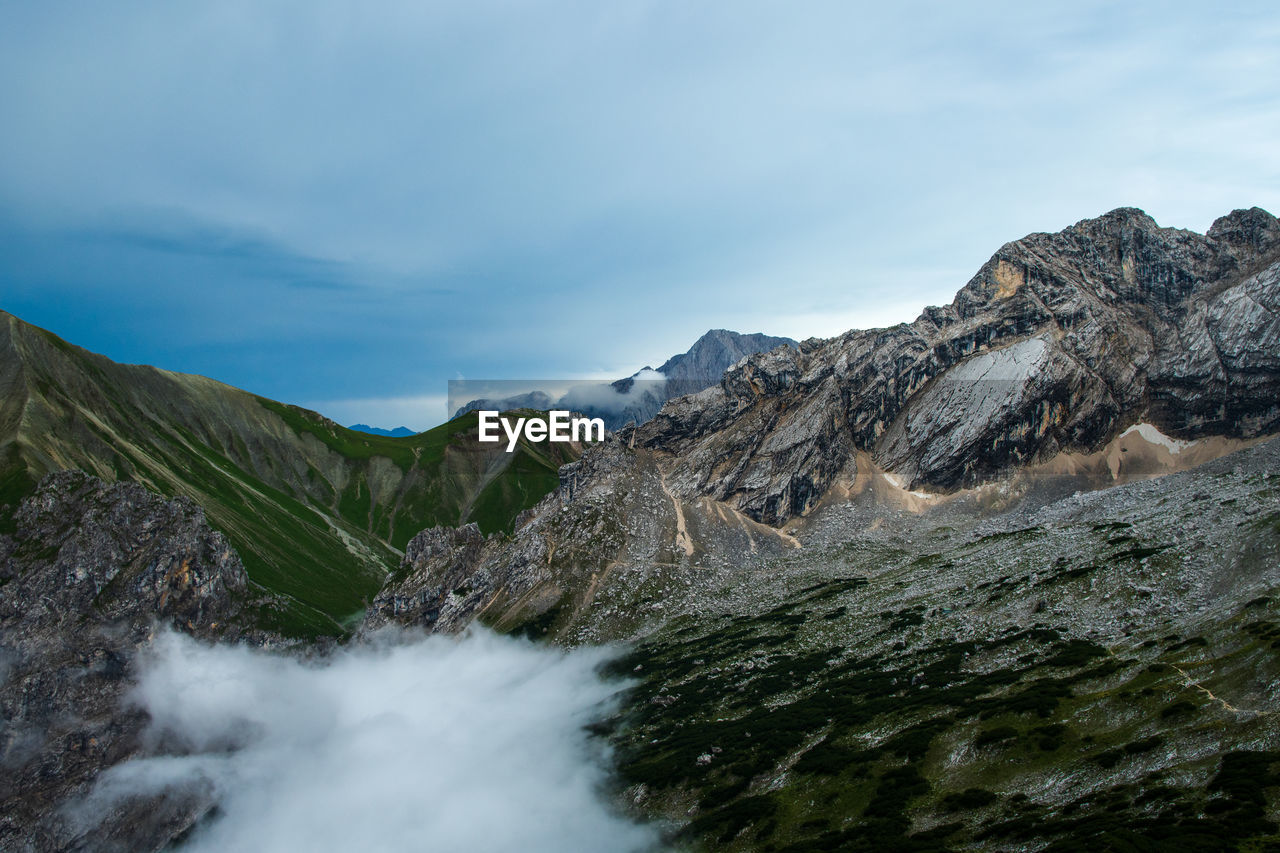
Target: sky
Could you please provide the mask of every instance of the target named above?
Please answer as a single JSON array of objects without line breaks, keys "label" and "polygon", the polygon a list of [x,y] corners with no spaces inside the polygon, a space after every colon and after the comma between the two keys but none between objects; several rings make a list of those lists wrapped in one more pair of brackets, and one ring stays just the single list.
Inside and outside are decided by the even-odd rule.
[{"label": "sky", "polygon": [[867,3],[823,2],[342,2],[335,0],[228,0],[182,3],[0,2],[0,308],[114,359],[199,373],[351,423],[424,428],[444,419],[447,380],[623,376],[685,350],[710,327],[804,338],[912,320],[925,305],[945,303],[1002,243],[1126,206],[1142,207],[1163,225],[1203,230],[1232,208],[1280,206],[1280,6],[1272,2]]}]

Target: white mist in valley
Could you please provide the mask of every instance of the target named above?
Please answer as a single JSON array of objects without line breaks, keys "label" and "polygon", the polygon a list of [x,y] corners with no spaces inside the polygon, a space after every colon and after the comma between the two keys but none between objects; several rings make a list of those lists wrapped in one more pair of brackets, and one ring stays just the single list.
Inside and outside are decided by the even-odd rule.
[{"label": "white mist in valley", "polygon": [[181,847],[185,851],[517,851],[633,851],[653,848],[657,833],[615,814],[601,788],[607,780],[605,755],[582,728],[605,712],[619,689],[596,674],[607,653],[598,649],[563,651],[476,631],[460,639],[415,636],[344,649],[314,664],[236,646],[205,646],[177,633],[161,635],[147,654],[133,698],[151,714],[150,736],[172,754],[129,761],[105,773],[88,804],[97,811],[124,796],[184,788],[214,790],[219,810]]}]

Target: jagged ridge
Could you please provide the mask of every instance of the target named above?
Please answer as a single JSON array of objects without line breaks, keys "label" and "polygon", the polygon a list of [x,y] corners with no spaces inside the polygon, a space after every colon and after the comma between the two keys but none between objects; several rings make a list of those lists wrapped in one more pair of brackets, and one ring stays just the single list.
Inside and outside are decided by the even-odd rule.
[{"label": "jagged ridge", "polygon": [[1176,436],[1258,436],[1280,428],[1280,222],[1257,207],[1219,219],[1206,235],[1160,227],[1139,209],[1120,209],[1054,234],[1034,234],[1001,248],[947,306],[927,308],[913,324],[861,331],[756,355],[730,369],[717,387],[672,402],[635,433],[635,444],[661,452],[673,488],[684,497],[705,496],[730,503],[758,520],[777,525],[812,509],[861,450],[915,487],[949,490],[983,482],[1066,450],[1093,451],[1141,418]]}]

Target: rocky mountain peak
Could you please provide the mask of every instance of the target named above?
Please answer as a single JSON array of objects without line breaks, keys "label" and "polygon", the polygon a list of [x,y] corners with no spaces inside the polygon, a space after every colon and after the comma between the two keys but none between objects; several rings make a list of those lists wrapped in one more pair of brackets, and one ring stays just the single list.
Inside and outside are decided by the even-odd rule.
[{"label": "rocky mountain peak", "polygon": [[1254,207],[1247,209],[1238,209],[1214,221],[1207,233],[1208,237],[1260,256],[1275,251],[1280,243],[1280,220],[1261,208]]},{"label": "rocky mountain peak", "polygon": [[[473,532],[433,530],[412,542],[400,571],[372,607],[371,624],[390,619],[455,631],[480,612],[506,626],[537,613],[536,624],[569,624],[588,612],[595,589],[622,566],[709,567],[750,554],[788,554],[825,515],[860,501],[916,509],[950,501],[985,500],[1018,478],[1057,493],[1112,484],[1127,465],[1137,471],[1159,452],[1170,458],[1196,439],[1209,438],[1186,455],[1201,460],[1280,429],[1280,263],[1267,241],[1276,220],[1264,211],[1240,211],[1223,219],[1211,235],[1164,227],[1136,208],[1122,208],[1052,233],[1035,233],[1000,247],[947,306],[927,307],[916,322],[763,350],[737,359],[714,385],[668,401],[652,419],[588,449],[579,462],[561,470],[561,487],[521,520],[510,541],[480,540]],[[690,357],[734,339],[715,329],[690,350]],[[1135,430],[1151,447],[1120,441]]]},{"label": "rocky mountain peak", "polygon": [[[1181,229],[1161,228],[1153,218],[1138,208],[1119,208],[1096,218],[1083,220],[1057,233],[1035,233],[1001,247],[957,295],[950,308],[960,319],[969,319],[1004,300],[1022,301],[1026,312],[1037,314],[1075,291],[1106,302],[1124,300],[1171,316],[1182,309],[1182,303],[1206,284],[1221,281],[1234,274],[1252,274],[1275,258],[1280,221],[1262,209],[1239,210],[1216,221],[1207,236]],[[929,308],[921,317],[945,326],[946,314]]]},{"label": "rocky mountain peak", "polygon": [[743,334],[724,329],[713,329],[702,335],[687,352],[670,358],[659,367],[658,371],[669,379],[688,379],[712,376],[718,377],[723,371],[746,355],[769,351],[783,345],[795,347],[797,343],[789,338],[766,335],[762,333]]},{"label": "rocky mountain peak", "polygon": [[1150,231],[1161,230],[1156,220],[1139,207],[1118,207],[1097,217],[1087,218],[1076,223],[1071,229],[1084,233],[1092,233],[1100,231],[1118,231],[1126,228]]}]

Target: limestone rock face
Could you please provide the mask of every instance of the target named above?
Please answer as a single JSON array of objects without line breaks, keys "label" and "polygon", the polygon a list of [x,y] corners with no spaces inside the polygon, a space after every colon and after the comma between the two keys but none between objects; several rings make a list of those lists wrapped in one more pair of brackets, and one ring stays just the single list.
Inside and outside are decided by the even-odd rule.
[{"label": "limestone rock face", "polygon": [[947,490],[971,486],[1064,451],[1094,451],[1138,419],[1182,439],[1210,435],[1253,437],[1280,429],[1280,264],[1280,222],[1256,207],[1222,217],[1206,235],[1161,227],[1139,209],[1120,209],[1053,234],[1034,234],[1002,247],[947,306],[927,308],[913,324],[861,331],[750,356],[728,370],[718,387],[671,401],[635,434],[636,444],[659,451],[668,479],[683,497],[706,496],[729,503],[759,521],[777,525],[809,511],[860,450],[916,488]]},{"label": "limestone rock face", "polygon": [[478,562],[484,545],[484,539],[475,523],[456,528],[436,527],[419,532],[407,545],[404,558],[397,576],[408,582],[388,584],[378,595],[367,612],[364,629],[370,631],[392,622],[404,625],[435,628],[455,589],[462,587]]},{"label": "limestone rock face", "polygon": [[101,823],[86,827],[68,821],[63,808],[88,791],[97,772],[139,752],[146,714],[123,701],[134,676],[135,652],[165,625],[204,639],[268,639],[250,626],[253,610],[271,603],[250,590],[241,561],[224,536],[207,525],[203,510],[187,499],[167,500],[132,482],[109,485],[77,470],[50,474],[14,514],[12,534],[0,536],[0,708],[4,732],[0,744],[0,848],[17,851],[158,849],[197,819],[212,802],[198,792],[156,800],[125,801]]}]

